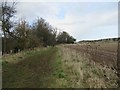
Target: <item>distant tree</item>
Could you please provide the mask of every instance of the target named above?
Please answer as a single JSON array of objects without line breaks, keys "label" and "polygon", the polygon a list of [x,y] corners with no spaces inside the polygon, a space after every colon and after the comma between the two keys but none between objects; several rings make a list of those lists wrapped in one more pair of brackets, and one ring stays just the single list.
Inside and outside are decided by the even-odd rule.
[{"label": "distant tree", "polygon": [[60,43],[67,43],[67,39],[69,35],[67,34],[69,33],[62,31],[64,32],[60,33],[59,34],[57,37],[57,42]]},{"label": "distant tree", "polygon": [[67,43],[73,43],[77,40],[71,36],[69,36],[67,40]]},{"label": "distant tree", "polygon": [[66,32],[64,30],[61,34],[60,32],[59,35],[57,37],[57,43],[74,43],[75,40],[76,42],[76,39],[75,39]]}]

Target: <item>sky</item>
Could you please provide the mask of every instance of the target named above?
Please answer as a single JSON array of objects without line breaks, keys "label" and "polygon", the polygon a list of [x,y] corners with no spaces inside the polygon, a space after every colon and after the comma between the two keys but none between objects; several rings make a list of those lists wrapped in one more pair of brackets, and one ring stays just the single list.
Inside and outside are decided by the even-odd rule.
[{"label": "sky", "polygon": [[16,6],[17,12],[15,17],[18,19],[22,18],[27,20],[30,24],[34,22],[38,17],[42,17],[54,27],[58,28],[58,30],[59,32],[64,31],[68,32],[71,35],[77,39],[77,41],[84,40],[92,40],[108,38],[118,37],[118,2],[107,2],[107,0],[106,1],[106,2],[98,0],[98,2],[92,1],[94,0],[87,2],[89,1],[81,2],[83,1],[79,2],[80,1],[76,0],[74,2],[66,0],[61,0],[63,1],[58,0],[56,3],[55,0],[50,0],[46,2],[40,1],[39,2],[34,0],[35,1],[30,1],[26,0],[19,2],[19,0],[16,1],[18,1]]}]

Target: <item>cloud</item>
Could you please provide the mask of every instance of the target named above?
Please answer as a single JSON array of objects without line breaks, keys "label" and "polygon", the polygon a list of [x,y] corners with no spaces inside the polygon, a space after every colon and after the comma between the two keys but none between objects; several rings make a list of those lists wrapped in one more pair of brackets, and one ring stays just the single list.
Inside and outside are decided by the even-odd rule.
[{"label": "cloud", "polygon": [[117,20],[118,20],[117,16],[118,18],[117,10],[115,11],[111,11],[100,13],[94,13],[83,15],[84,16],[75,15],[71,13],[67,13],[64,19],[60,20],[56,19],[52,19],[48,20],[52,23],[50,24],[55,24],[53,25],[64,30],[68,32],[73,35],[73,36],[78,37],[86,33],[88,33],[95,29],[95,28],[108,26],[111,25],[117,25]]},{"label": "cloud", "polygon": [[[85,35],[87,33],[91,32],[91,31],[96,29],[100,27],[100,28],[113,25],[116,26],[117,24],[118,16],[117,3],[97,3],[72,3],[68,2],[62,3],[63,2],[59,3],[51,2],[47,3],[43,2],[37,3],[39,2],[20,2],[19,4],[18,2],[17,9],[18,13],[17,13],[16,17],[21,18],[21,17],[26,18],[27,21],[31,22],[37,18],[37,17],[41,17],[43,18],[53,26],[56,27],[62,31],[62,30],[66,31],[71,35],[79,39],[81,35]],[[109,31],[109,26],[108,29],[105,29]]]},{"label": "cloud", "polygon": [[19,1],[17,8],[18,14],[17,12],[17,17],[20,17],[18,18],[23,17],[31,21],[36,18],[38,17],[42,17],[46,19],[47,18],[53,18],[57,15],[58,11],[58,9],[53,7],[58,7],[54,5],[51,4],[53,3],[42,3],[32,2],[34,3],[28,2],[26,2],[22,3],[24,2],[20,3]]}]

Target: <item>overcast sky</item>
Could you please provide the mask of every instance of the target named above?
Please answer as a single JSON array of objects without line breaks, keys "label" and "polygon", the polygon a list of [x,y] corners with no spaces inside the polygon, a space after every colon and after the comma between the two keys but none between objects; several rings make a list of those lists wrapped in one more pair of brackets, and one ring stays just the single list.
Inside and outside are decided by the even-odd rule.
[{"label": "overcast sky", "polygon": [[60,32],[61,31],[66,31],[71,35],[77,39],[77,41],[82,40],[88,40],[97,39],[108,38],[117,37],[118,35],[118,3],[116,2],[76,2],[36,2],[25,2],[28,0],[24,0],[24,2],[20,2],[18,2],[16,6],[17,10],[17,12],[16,17],[25,19],[30,23],[31,23],[37,19],[37,17],[41,17],[43,18],[53,26],[58,28]]}]

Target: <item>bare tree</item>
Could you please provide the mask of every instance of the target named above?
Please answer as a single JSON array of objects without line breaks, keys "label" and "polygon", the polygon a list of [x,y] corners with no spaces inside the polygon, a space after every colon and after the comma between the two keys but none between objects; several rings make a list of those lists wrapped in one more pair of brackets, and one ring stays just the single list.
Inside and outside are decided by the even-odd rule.
[{"label": "bare tree", "polygon": [[3,51],[4,50],[3,52],[6,52],[6,48],[7,40],[6,42],[7,34],[11,36],[14,36],[12,32],[10,31],[13,26],[13,24],[10,19],[14,16],[16,12],[16,7],[15,9],[16,2],[13,2],[10,6],[10,2],[4,1],[3,0],[1,7],[2,5],[2,12],[1,17],[2,25],[2,29],[4,37],[4,43],[3,41],[4,45],[3,49],[4,47]]}]

